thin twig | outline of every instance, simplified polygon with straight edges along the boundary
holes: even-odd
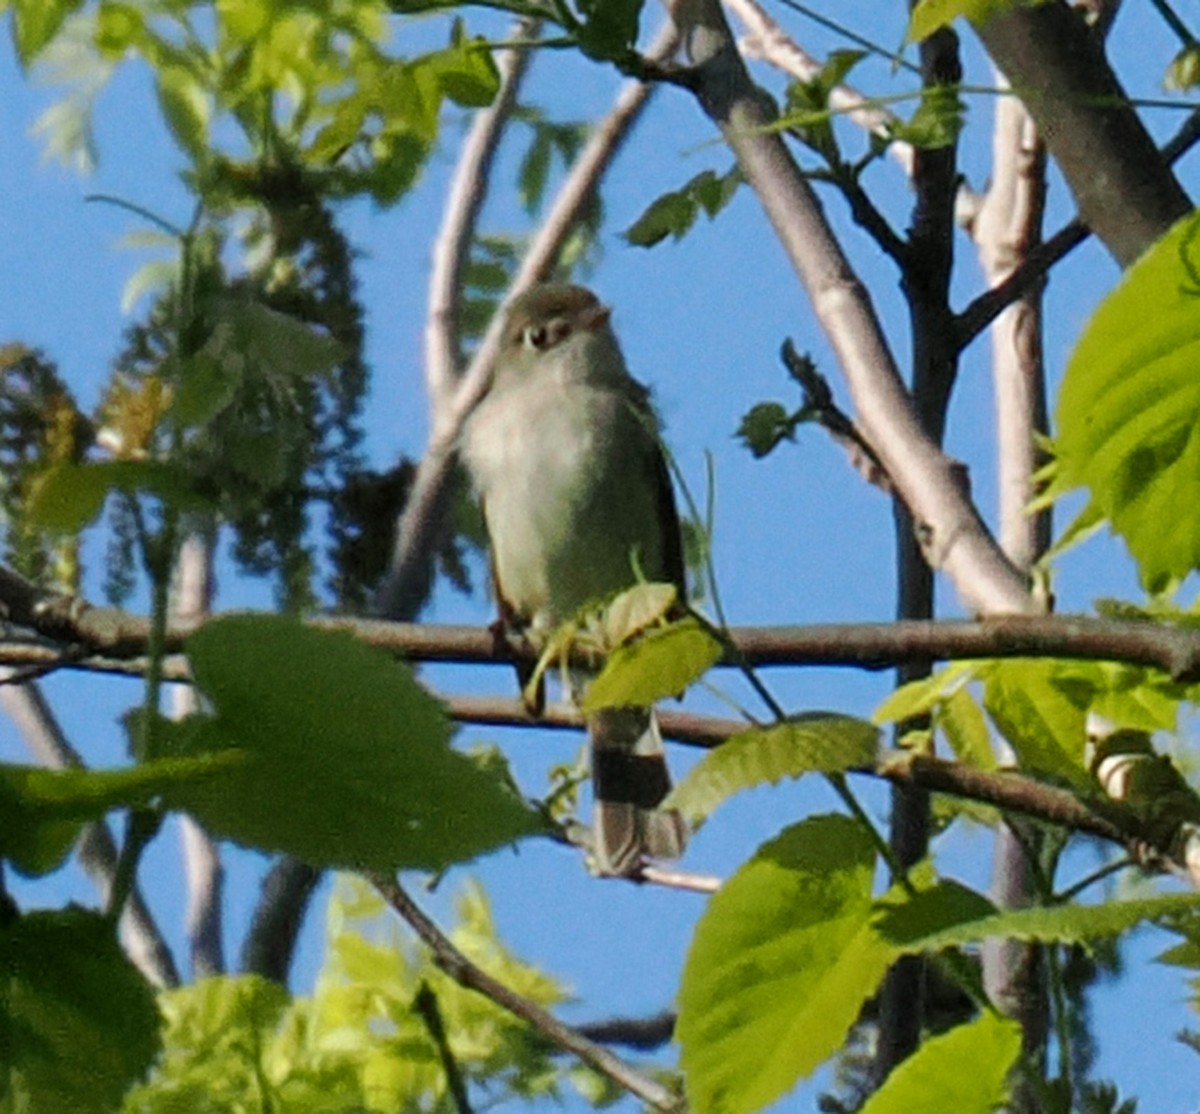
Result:
[[[694,74],[692,85],[701,108],[721,130],[747,181],[762,204],[781,245],[810,298],[817,319],[831,341],[855,402],[857,423],[882,460],[919,527],[930,563],[949,576],[966,606],[980,613],[1030,613],[1038,609],[1025,580],[1006,560],[966,492],[959,469],[925,433],[866,288],[849,263],[807,179],[773,127],[777,117],[773,102],[753,83],[737,50],[718,0],[676,0],[677,15],[688,22],[684,30]]]
[[[447,936],[433,923],[398,882],[384,875],[372,874],[369,879],[388,903],[413,929],[430,950],[436,965],[463,987],[476,991],[531,1025],[555,1045],[569,1052],[657,1110],[677,1113],[684,1109],[682,1100],[667,1088],[642,1074],[603,1047],[584,1037],[576,1030],[564,1024],[539,1006],[518,994],[488,974],[457,949]]]
[[[457,1114],[473,1114],[463,1074],[451,1050],[436,995],[427,982],[422,982],[414,1001],[414,1008],[421,1017],[436,1048],[446,1077],[447,1087],[453,1099]]]
[[[756,0],[722,0],[746,29],[748,33],[738,41],[743,56],[765,60],[798,81],[813,81],[824,69],[821,61],[809,54],[790,37]],[[888,137],[893,126],[899,122],[893,114],[851,86],[839,83],[830,90],[828,99],[831,110],[844,115],[866,131],[883,138]],[[912,175],[913,148],[908,142],[894,141],[889,144],[888,153],[897,161],[907,177]]]
[[[719,663],[732,667],[744,662],[757,666],[839,666],[879,671],[913,659],[936,661],[999,658],[1070,658],[1124,663],[1158,669],[1179,684],[1200,681],[1200,629],[1163,622],[1062,615],[1041,616],[1004,616],[983,620],[942,620],[730,628],[729,637],[739,655]],[[71,649],[56,650],[41,639],[12,636],[0,640],[0,665],[57,664],[62,668],[141,675],[147,650],[148,620],[143,616],[73,601],[76,618],[69,627],[56,617],[52,627]],[[512,664],[511,653],[497,650],[494,636],[486,628],[385,622],[347,617],[319,617],[306,621],[314,629],[347,631],[362,642],[415,661]],[[200,624],[179,622],[166,631],[166,644],[170,654],[179,654]],[[168,657],[163,677],[172,680],[186,680],[186,673]],[[82,642],[91,652],[79,653]]]
[[[722,879],[713,875],[703,875],[695,873],[669,869],[647,865],[642,867],[635,877],[635,881],[650,883],[668,888],[704,894],[715,894],[722,886]]]
[[[425,380],[436,426],[439,414],[448,407],[457,388],[462,363],[460,348],[460,318],[464,284],[463,276],[491,178],[495,155],[517,102],[518,95],[533,54],[532,50],[512,47],[513,42],[525,43],[538,35],[538,23],[520,19],[509,36],[510,45],[492,53],[501,78],[499,92],[491,105],[475,114],[455,165],[439,230],[432,247],[427,318],[425,336]]]

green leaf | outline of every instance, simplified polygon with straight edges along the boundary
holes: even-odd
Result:
[[[785,440],[794,440],[796,419],[784,406],[776,402],[765,402],[754,405],[743,417],[735,434],[751,452],[757,460],[766,456]]]
[[[549,132],[543,128],[539,128],[534,131],[533,138],[521,162],[518,173],[518,191],[521,202],[527,213],[533,213],[541,205],[549,175],[554,145]]]
[[[937,709],[936,724],[944,732],[957,759],[980,770],[995,770],[997,765],[990,734],[983,712],[967,689],[963,687],[952,691]]]
[[[1127,544],[1147,588],[1154,593],[1200,566],[1200,517],[1178,512],[1191,501],[1200,465],[1200,430],[1195,419],[1200,407],[1200,380],[1194,372],[1200,357],[1200,217],[1187,216],[1123,274],[1122,280],[1094,313],[1066,367],[1056,409],[1056,493],[1086,485],[1096,505]]]
[[[402,133],[382,136],[372,143],[372,154],[375,161],[364,182],[372,198],[383,207],[393,204],[412,187],[425,163],[431,149],[430,143],[417,135]]]
[[[287,1037],[299,1022],[306,1003],[299,1002],[289,1018],[290,999],[285,987],[257,975],[209,977],[160,993],[159,1004],[165,1023],[162,1055],[148,1079],[130,1092],[120,1110],[164,1114],[169,1111],[224,1112],[278,1109],[277,1096],[286,1089],[289,1112],[314,1109],[302,1100],[302,1078],[314,1070],[321,1055],[320,1036],[307,1027],[309,1064],[302,1061],[299,1048]],[[339,1098],[346,1099],[345,1089],[339,1089]]]
[[[1057,663],[1038,660],[1013,659],[991,663],[986,671],[984,704],[988,713],[1015,751],[1023,769],[1064,778],[1077,783],[1086,778],[1083,759],[1086,736],[1086,718],[1091,692],[1086,686],[1074,686],[1059,675]]]
[[[922,41],[940,28],[948,25],[960,16],[976,24],[982,24],[994,15],[1008,8],[1017,7],[1022,0],[920,0],[912,12],[905,38],[906,44]]]
[[[958,1114],[991,1114],[1009,1098],[1008,1076],[1021,1054],[1022,1032],[1018,1023],[988,1011],[976,1019],[941,1035],[925,1039],[916,1052],[893,1070],[884,1083],[860,1109],[860,1114],[909,1114],[913,1111],[943,1111]]]
[[[11,0],[14,39],[19,59],[23,67],[28,67],[56,35],[68,15],[82,7],[84,0]]]
[[[152,990],[124,956],[114,937],[113,923],[98,914],[76,908],[33,913],[8,921],[0,930],[0,1044],[4,1049],[4,1081],[8,1086],[5,1110],[70,1111],[74,1114],[111,1114],[130,1085],[148,1069],[158,1048],[159,1019]]]
[[[609,657],[604,668],[588,688],[582,702],[582,710],[589,712],[608,707],[640,706],[649,707],[659,699],[679,695],[721,658],[721,644],[694,618],[686,618],[669,626],[650,631],[635,642],[618,647]]]
[[[450,725],[443,708],[414,680],[410,669],[342,632],[320,631],[280,617],[242,615],[211,621],[188,640],[187,650],[197,682],[216,710],[206,735],[210,745],[235,747],[247,760],[218,783],[179,786],[170,793],[170,802],[192,813],[217,834],[258,848],[288,852],[314,865],[391,870],[401,868],[443,869],[543,829],[541,819],[498,780],[449,747]]]
[[[186,471],[165,462],[122,460],[77,464],[65,463],[52,467],[39,478],[33,487],[29,508],[29,521],[45,529],[66,533],[77,533],[99,517],[108,496],[114,490],[149,493],[180,509],[202,509],[208,504],[192,489]]]
[[[1096,689],[1088,709],[1117,726],[1148,731],[1176,731],[1181,702],[1185,697],[1185,688],[1169,681],[1157,671],[1119,663],[1089,663],[1089,672],[1094,672]]]
[[[219,775],[240,760],[235,753],[209,756],[160,759],[117,770],[52,769],[0,764],[0,856],[11,860],[20,872],[35,876],[54,870],[69,852],[82,824],[99,818],[112,809],[146,805],[170,786]]]
[[[638,219],[624,233],[626,240],[634,246],[652,247],[670,235],[679,240],[694,224],[697,214],[696,203],[683,191],[675,191],[663,195],[653,201]]]
[[[455,19],[452,30],[452,42],[449,48],[431,55],[424,60],[431,66],[445,95],[461,106],[480,108],[490,106],[499,90],[500,78],[490,47],[483,39],[470,39],[465,35],[461,19]]]
[[[201,351],[190,358],[179,361],[177,386],[170,405],[170,415],[181,428],[189,429],[203,426],[234,401],[243,382],[244,368],[231,365],[231,361],[219,359],[209,352]]]
[[[839,49],[829,53],[824,62],[815,82],[828,91],[842,84],[856,66],[869,55],[869,51],[852,49]]]
[[[833,713],[808,713],[769,727],[750,729],[735,735],[705,756],[672,791],[662,807],[678,809],[693,826],[701,822],[734,793],[764,784],[776,784],[784,778],[797,778],[809,772],[833,773],[872,765],[878,756],[879,730],[864,720]]]
[[[604,609],[600,619],[600,632],[603,645],[614,647],[632,639],[660,621],[665,620],[678,599],[679,593],[677,586],[666,582],[648,582],[639,584],[618,594]]]
[[[173,138],[195,163],[202,162],[209,154],[209,129],[213,108],[210,96],[191,72],[182,67],[166,65],[158,68],[156,74],[156,89],[159,105]]]
[[[926,677],[904,684],[888,695],[875,710],[871,718],[876,724],[897,723],[929,714],[950,694],[970,678],[972,667],[971,663],[956,663]]]
[[[1030,942],[1084,943],[1093,939],[1117,936],[1145,922],[1170,922],[1173,918],[1195,916],[1200,910],[1200,894],[1170,894],[1140,900],[1111,902],[1099,905],[1063,905],[1004,911],[976,919],[966,919],[925,932],[905,930],[907,923],[884,916],[876,918],[875,925],[880,934],[899,949],[908,953],[935,951],[974,943],[991,938],[1015,939]]]
[[[888,966],[889,950],[868,924],[875,859],[873,842],[860,826],[843,816],[822,816],[794,825],[765,845],[721,887],[697,926],[682,975],[677,1029],[689,1103],[696,1114],[749,1114],[775,1101],[841,1047],[865,1000],[875,991]]]
[[[666,193],[655,200],[624,234],[627,241],[635,246],[652,247],[670,235],[677,240],[683,237],[693,226],[701,210],[711,219],[716,217],[733,197],[742,181],[740,172],[736,166],[720,177],[713,170],[706,170],[697,175],[677,191]]]
[[[873,918],[873,925],[877,932],[900,952],[920,950],[914,946],[940,933],[953,930],[965,924],[972,924],[994,916],[997,910],[985,897],[954,881],[941,881],[911,897],[901,892],[878,903]]]
[[[103,0],[96,13],[94,41],[100,53],[115,60],[119,59],[132,47],[136,47],[145,41],[147,28],[144,14],[131,4],[118,2],[114,0]]]
[[[586,21],[577,29],[577,40],[583,53],[589,57],[601,61],[621,59],[637,40],[640,15],[644,0],[579,0],[579,8]]]
[[[229,299],[215,307],[213,331],[201,352],[223,363],[225,375],[232,377],[252,374],[286,379],[315,377],[329,372],[344,355],[343,346],[331,336],[317,331],[297,318],[278,312],[258,302]]]
[[[305,152],[306,160],[316,165],[328,164],[336,160],[362,137],[372,100],[367,93],[359,91],[346,96],[333,108],[331,120],[318,132]]]
[[[1194,42],[1185,46],[1177,53],[1164,74],[1163,86],[1166,90],[1174,92],[1184,92],[1200,84],[1200,48]]]
[[[965,120],[965,105],[954,87],[935,85],[926,87],[922,92],[920,104],[908,121],[894,125],[890,130],[891,137],[921,149],[932,150],[944,148],[953,144],[962,130]]]

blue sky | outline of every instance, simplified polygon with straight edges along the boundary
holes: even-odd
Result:
[[[665,90],[606,182],[602,260],[587,280],[609,302],[631,369],[654,388],[673,450],[694,491],[703,492],[706,455],[716,474],[715,561],[728,616],[736,625],[889,619],[893,605],[891,510],[882,495],[864,485],[822,433],[808,429],[765,461],[754,461],[732,438],[741,414],[762,399],[794,400],[776,354],[784,336],[811,353],[846,400],[827,346],[754,198],[744,189],[716,223],[701,222],[686,240],[647,251],[628,246],[619,236],[654,198],[706,168],[727,169],[731,159],[684,93]],[[102,97],[97,118],[100,165],[90,178],[42,159],[30,126],[59,93],[22,78],[6,41],[0,52],[0,185],[6,233],[0,240],[0,343],[19,339],[54,358],[86,407],[94,403],[120,340],[122,287],[146,256],[118,242],[140,226],[126,211],[83,201],[91,191],[117,195],[185,224],[190,204],[175,176],[182,160],[161,126],[144,70],[124,66]],[[590,880],[572,853],[532,843],[470,867],[488,888],[502,933],[520,955],[553,971],[577,991],[572,1018],[657,1011],[670,1001],[701,897]],[[369,455],[377,468],[421,451],[426,433],[420,343],[430,245],[455,152],[455,120],[415,192],[388,212],[357,204],[344,211],[345,228],[363,255],[361,273],[375,386],[367,415]],[[1102,1049],[1098,1075],[1113,1077],[1149,1111],[1192,1110],[1199,1064],[1171,1035],[1194,1018],[1186,1007],[1188,987],[1176,973],[1146,963],[1164,940],[1146,932],[1127,947],[1129,978],[1096,994],[1095,1016]],[[725,806],[695,839],[684,866],[726,875],[785,824],[837,805],[822,785],[803,783],[747,794]],[[97,766],[122,760],[115,718],[138,695],[135,683],[56,675],[45,682],[70,738]],[[950,420],[948,449],[967,462],[984,514],[994,514],[987,345],[981,340],[968,352]],[[1088,244],[1057,271],[1047,299],[1047,361],[1056,374],[1088,314],[1117,273],[1100,248]],[[867,714],[888,689],[889,677],[846,670],[772,671],[767,678],[786,707]],[[1099,596],[1140,597],[1120,544],[1100,538],[1064,559],[1055,585],[1062,610],[1084,610]],[[617,85],[609,71],[551,55],[539,61],[529,96],[564,118],[589,118],[606,107]],[[907,341],[902,304],[891,265],[848,222],[841,201],[825,191],[824,202],[873,295],[902,363]],[[574,756],[581,741],[570,735],[467,729],[460,739],[499,741],[531,793],[543,788],[548,765]],[[170,829],[153,846],[141,879],[173,943],[183,941],[178,842]],[[1156,96],[1158,75],[1136,59],[1169,57],[1162,32],[1125,11],[1113,40],[1129,89]],[[232,960],[253,904],[259,856],[231,850],[227,926]],[[840,5],[839,18],[887,44],[901,41],[895,4],[856,0]],[[512,185],[519,148],[508,145],[484,227],[511,231],[524,225]],[[449,691],[513,691],[509,672],[442,667],[423,672],[432,685]],[[978,831],[955,838],[946,869],[973,885],[987,885],[987,843]],[[867,183],[898,228],[905,226],[911,197],[894,166],[885,163],[868,172]],[[92,899],[88,885],[71,868],[16,892],[30,905]],[[425,617],[432,621],[486,623],[492,610],[483,592],[468,600],[443,586]],[[989,100],[974,98],[963,166],[980,188],[987,173]],[[267,590],[226,570],[220,575],[220,606],[270,605]],[[313,977],[322,928],[319,912],[309,920],[297,974],[301,987]],[[779,16],[814,53],[845,44],[780,10]],[[959,305],[980,287],[971,247],[960,235]],[[0,759],[23,761],[24,752],[8,723],[0,723]],[[1048,230],[1071,214],[1065,189],[1054,181]],[[873,90],[887,89],[887,66],[868,64],[863,81]],[[861,792],[877,818],[886,816],[886,796],[868,783]],[[966,43],[972,80],[991,80],[977,49]],[[101,549],[91,546],[89,592],[99,597]],[[1156,134],[1169,134],[1180,116],[1162,112],[1150,117]],[[959,613],[950,589],[941,585],[941,613]],[[444,915],[452,884],[430,903]],[[681,772],[692,756],[674,750],[671,763]],[[694,706],[722,710],[714,698],[700,696]],[[716,683],[745,698],[732,677]],[[780,1109],[808,1108],[795,1098]]]

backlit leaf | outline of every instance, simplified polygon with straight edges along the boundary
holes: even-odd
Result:
[[[218,782],[178,786],[169,795],[170,802],[193,813],[216,834],[253,846],[291,853],[311,864],[391,870],[404,867],[438,869],[479,855],[542,829],[541,819],[499,779],[449,746],[451,726],[443,708],[417,683],[408,667],[340,632],[319,631],[280,617],[240,615],[210,622],[188,640],[188,652],[197,682],[211,701],[216,714],[197,746],[233,748],[247,760]]]
[[[1056,494],[1085,485],[1094,503],[1126,542],[1150,591],[1157,591],[1200,566],[1200,517],[1178,511],[1190,504],[1200,471],[1200,380],[1194,372],[1200,357],[1200,218],[1191,215],[1179,223],[1128,270],[1090,320],[1066,367],[1056,409]]]
[[[689,1102],[696,1114],[750,1114],[777,1100],[842,1046],[866,999],[876,990],[889,964],[889,948],[868,925],[875,854],[872,841],[858,824],[842,816],[821,816],[796,824],[765,845],[720,888],[697,926],[681,981],[677,1030]]]
[[[833,713],[809,713],[769,727],[749,729],[730,738],[705,756],[670,794],[663,807],[678,809],[694,826],[709,816],[720,803],[739,791],[765,784],[775,784],[784,778],[796,778],[810,772],[833,773],[873,765],[878,755],[879,730],[864,720]]]

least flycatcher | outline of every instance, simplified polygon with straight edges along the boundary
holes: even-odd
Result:
[[[685,586],[681,539],[671,483],[648,390],[630,376],[610,322],[610,309],[579,285],[541,285],[515,300],[507,312],[503,341],[490,389],[465,424],[460,450],[482,504],[491,553],[493,578],[503,621],[527,632],[535,643],[584,607],[645,579]],[[598,872],[611,875],[635,874],[646,858],[676,858],[682,851],[687,834],[679,813],[656,808],[670,787],[659,728],[651,710],[617,707],[588,715],[595,799],[594,852]]]

